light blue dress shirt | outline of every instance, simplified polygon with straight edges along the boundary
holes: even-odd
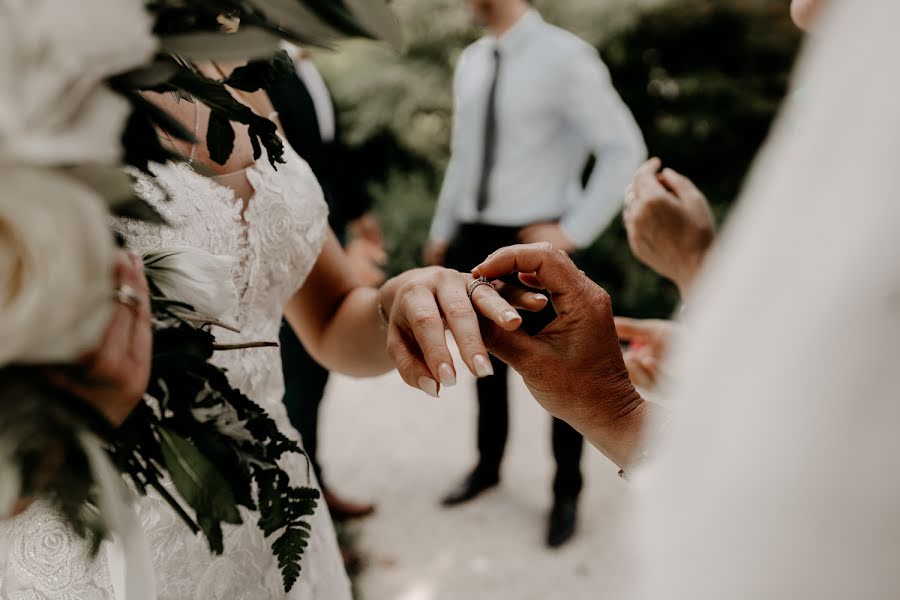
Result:
[[[642,134],[633,117],[613,87],[607,70],[594,48],[571,33],[546,23],[535,10],[530,11],[499,39],[488,35],[466,48],[459,61],[454,80],[455,109],[451,158],[444,180],[430,234],[432,241],[447,242],[454,236],[460,223],[482,223],[516,227],[559,218],[563,230],[578,247],[590,246],[620,211],[625,188],[647,153]],[[484,147],[484,131],[489,89],[494,69],[494,47],[502,53],[496,100],[497,132],[496,159],[489,185],[489,204],[481,214],[475,208]],[[580,175],[590,153],[596,155],[598,161],[586,188],[581,187]]]

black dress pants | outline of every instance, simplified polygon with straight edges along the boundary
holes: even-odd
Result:
[[[507,439],[509,423],[508,392],[508,366],[495,357],[490,356],[495,375],[477,380],[477,393],[479,406],[477,439],[480,458],[476,469],[480,474],[490,478],[498,475]],[[448,249],[445,261],[446,266],[466,273],[479,264],[490,254],[500,248],[519,243],[517,236],[520,228],[477,224],[463,224]],[[552,447],[557,466],[553,489],[555,499],[575,499],[581,491],[583,481],[580,466],[583,443],[583,437],[565,422],[554,418],[552,428]],[[538,314],[523,312],[523,329],[536,333],[556,317],[551,306]]]
[[[280,333],[280,345],[285,386],[284,402],[289,419],[293,427],[298,430],[302,438],[304,449],[319,482],[323,486],[321,467],[317,459],[317,436],[319,409],[329,377],[329,371],[316,362],[309,354],[286,321],[282,321]]]

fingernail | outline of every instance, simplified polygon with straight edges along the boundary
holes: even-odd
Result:
[[[473,361],[477,377],[486,377],[494,375],[494,370],[487,357],[479,354],[474,357]]]
[[[532,293],[532,298],[534,301],[541,302],[547,302],[550,300],[545,295],[537,293],[533,294]]]
[[[517,312],[513,310],[507,310],[502,314],[502,318],[504,322],[509,323],[515,322],[521,320],[521,316]]]
[[[456,385],[456,376],[451,366],[446,363],[442,363],[438,368],[438,372],[440,380],[442,386],[449,387]]]
[[[438,394],[437,382],[430,378],[424,376],[419,378],[418,383],[421,390],[430,396],[437,398],[439,397]]]

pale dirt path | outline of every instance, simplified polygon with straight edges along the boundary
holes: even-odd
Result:
[[[617,477],[615,468],[587,444],[583,461],[586,485],[581,501],[579,529],[574,540],[557,552],[543,546],[553,465],[550,449],[550,419],[531,398],[518,377],[513,378],[510,437],[500,487],[466,505],[448,510],[439,506],[440,497],[468,471],[474,460],[475,411],[474,386],[470,377],[462,377],[459,385],[443,392],[439,401],[406,387],[396,374],[370,380],[353,380],[334,376],[323,405],[320,452],[327,479],[341,493],[353,499],[377,501],[377,514],[355,526],[358,546],[367,564],[359,580],[360,600],[588,600],[619,598],[611,586],[627,563],[621,556],[621,521],[628,485]]]

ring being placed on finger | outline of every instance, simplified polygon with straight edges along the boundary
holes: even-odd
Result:
[[[467,290],[467,294],[470,300],[472,300],[473,293],[479,286],[486,285],[491,287],[495,289],[493,283],[483,276],[476,279],[469,283]]]
[[[133,310],[138,309],[141,305],[141,297],[134,288],[127,284],[121,284],[116,289],[114,295],[115,301]]]

